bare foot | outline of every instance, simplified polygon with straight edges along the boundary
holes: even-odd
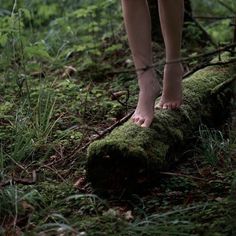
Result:
[[[163,91],[160,102],[158,103],[156,107],[158,108],[167,109],[175,109],[179,108],[182,103],[182,79],[184,71],[183,68],[182,64],[180,62],[176,62],[174,63],[166,64],[164,69],[163,90]]]
[[[138,79],[139,87],[140,89],[138,103],[135,111],[132,117],[131,118],[132,121],[139,126],[144,127],[149,127],[151,124],[154,117],[154,111],[155,101],[158,96],[159,96],[160,92],[160,86],[158,81],[156,78],[155,72],[151,69],[149,69],[141,74]]]

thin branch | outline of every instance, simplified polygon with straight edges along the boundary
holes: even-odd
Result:
[[[236,58],[234,58],[228,61],[222,62],[218,61],[220,62],[204,63],[200,64],[195,67],[191,70],[184,74],[183,78],[185,78],[191,75],[197,71],[201,69],[205,68],[209,66],[216,66],[221,65],[219,66],[231,64],[234,63],[236,63]]]
[[[213,89],[212,88],[211,94],[218,94],[222,91],[226,89],[228,87],[233,83],[236,81],[236,75],[233,75],[232,78],[229,79],[220,84]]]
[[[160,172],[160,174],[165,175],[172,176],[185,177],[191,179],[198,180],[206,182],[210,181],[209,180],[202,178],[193,176],[180,173],[165,172]]]
[[[234,19],[234,16],[218,16],[220,17],[216,16],[192,16],[196,19],[203,20],[223,20],[230,19]]]
[[[207,38],[210,42],[211,44],[217,48],[218,46],[214,41],[210,35],[209,34],[199,22],[190,14],[186,11],[185,12],[185,13],[194,23],[203,33]]]
[[[235,13],[235,10],[232,8],[230,8],[232,7],[226,4],[226,3],[221,0],[217,0],[219,4],[226,8],[226,9],[232,13]]]
[[[223,47],[217,48],[216,50],[210,51],[206,53],[199,54],[195,56],[185,57],[175,62],[187,62],[201,58],[205,58],[213,56],[222,52],[229,51],[232,49],[236,48],[236,42],[231,44],[230,44]],[[134,69],[120,70],[109,72],[105,75],[111,75],[126,73],[134,73],[138,71],[144,71],[150,68],[154,68],[160,65],[166,64],[164,63],[157,62],[149,66],[144,67],[146,68]],[[158,71],[157,71],[159,76],[162,77],[162,73]]]
[[[37,178],[36,171],[33,171],[32,174],[32,179],[24,178],[24,179],[13,177],[13,178],[3,182],[0,182],[0,188],[2,188],[6,186],[18,184],[28,185],[32,185],[36,183]]]
[[[236,16],[235,14],[234,21],[234,34],[233,43],[236,43]]]
[[[64,177],[63,179],[63,177],[57,170],[52,167],[48,165],[42,165],[44,166],[40,167],[41,168],[39,169],[44,168],[48,169],[56,174],[62,181],[63,182],[67,181],[65,179]]]
[[[97,136],[92,139],[88,142],[82,147],[78,150],[80,151],[83,151],[84,150],[93,142],[103,137],[107,134],[111,132],[114,129],[128,120],[129,120],[129,118],[133,115],[134,111],[133,111],[129,113],[124,117],[118,121],[113,124],[109,127],[103,131]],[[75,153],[70,156],[71,157],[72,157],[76,154]]]

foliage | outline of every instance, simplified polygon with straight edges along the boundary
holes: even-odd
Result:
[[[232,145],[230,139],[227,139],[224,137],[222,132],[218,130],[210,129],[207,127],[203,125],[204,126],[200,126],[199,131],[200,139],[202,144],[201,145],[202,150],[201,151],[204,155],[205,159],[207,163],[213,166],[217,166],[218,164],[222,164],[222,162],[227,162],[231,160],[229,158],[230,154]],[[230,163],[227,163],[227,166],[230,166]]]
[[[191,154],[196,159],[184,161],[172,171],[179,173],[186,173],[181,176],[165,176],[157,188],[148,190],[146,195],[140,196],[134,195],[127,199],[122,198],[105,200],[93,193],[89,184],[84,181],[86,150],[82,148],[93,138],[98,137],[102,132],[132,109],[137,100],[137,85],[134,73],[115,73],[132,68],[132,61],[123,29],[120,4],[117,0],[59,0],[16,0],[12,1],[1,0],[0,13],[0,223],[0,234],[13,235],[116,235],[162,235],[230,235],[230,209],[234,209],[234,204],[230,196],[231,183],[235,176],[233,169],[235,162],[234,144],[236,139],[232,137],[228,139],[218,131],[201,128],[200,138],[203,142],[199,149]],[[231,42],[231,28],[225,27],[230,22],[226,20],[218,24],[204,23],[204,26],[217,42]],[[214,1],[192,1],[196,13],[208,14],[211,8],[212,15],[229,14],[227,10]],[[185,56],[195,51],[209,50],[211,46],[203,48],[193,42],[191,48],[182,49]],[[198,29],[191,24],[187,32],[191,42],[199,36]],[[156,60],[163,60],[163,51],[158,45]],[[36,182],[28,185],[31,180],[33,170],[37,174]],[[221,165],[222,153],[226,156],[228,161]],[[225,3],[234,8],[233,2],[229,0]],[[212,148],[203,144],[212,141]],[[191,178],[195,176],[201,180]],[[161,64],[157,69],[162,69]]]
[[[202,1],[192,1],[192,5],[194,10],[195,15],[199,16],[220,17],[227,17],[231,16],[233,17],[235,16],[235,12],[236,4],[234,1],[230,0],[220,1],[222,0],[211,1],[206,0]],[[231,25],[230,27],[230,23],[232,23],[233,19],[221,19],[223,20],[214,21],[210,20],[203,22],[201,22],[207,31],[211,36],[216,43],[224,43],[232,39],[233,35],[233,31]]]

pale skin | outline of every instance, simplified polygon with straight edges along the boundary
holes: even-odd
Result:
[[[121,0],[126,30],[135,67],[137,70],[138,83],[140,89],[138,103],[135,111],[131,119],[136,125],[143,127],[150,127],[154,117],[155,101],[161,92],[161,88],[156,77],[155,71],[153,67],[150,67],[153,65],[151,40],[151,20],[148,5],[146,0]],[[159,12],[162,32],[165,44],[166,60],[166,64],[164,69],[163,88],[162,95],[157,107],[161,109],[178,109],[182,103],[182,84],[183,68],[180,61],[181,55],[181,50],[182,30],[184,11],[184,0],[158,0],[159,6]],[[148,65],[149,69],[143,71],[138,69],[147,67]]]

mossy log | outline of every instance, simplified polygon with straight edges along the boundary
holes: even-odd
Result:
[[[88,179],[94,188],[99,190],[113,190],[132,189],[148,179],[157,178],[159,172],[167,169],[177,158],[175,154],[177,150],[196,134],[200,124],[206,122],[211,125],[215,125],[224,118],[227,108],[230,107],[230,103],[232,96],[232,90],[229,85],[233,78],[235,64],[229,66],[213,66],[202,69],[183,81],[183,104],[179,110],[172,111],[170,110],[156,110],[154,121],[150,128],[142,128],[135,125],[129,121],[117,128],[102,140],[96,141],[90,145],[88,149],[87,172]]]

